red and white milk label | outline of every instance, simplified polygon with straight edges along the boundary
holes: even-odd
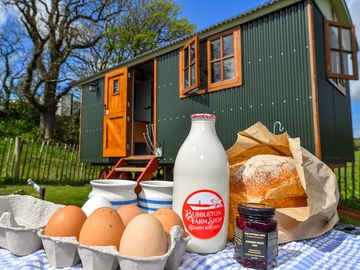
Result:
[[[213,237],[217,235],[223,226],[225,213],[225,209],[223,200],[219,194],[211,190],[199,190],[190,194],[186,199],[183,205],[182,212],[182,216],[184,224],[188,232],[195,237],[202,239],[208,239]]]

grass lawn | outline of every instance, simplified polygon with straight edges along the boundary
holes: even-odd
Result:
[[[76,205],[81,207],[86,201],[91,190],[91,185],[77,186],[73,186],[67,185],[63,186],[55,185],[43,185],[46,189],[45,200],[60,204],[69,205]],[[0,195],[6,195],[14,192],[15,191],[24,190],[17,194],[30,195],[35,197],[39,197],[37,192],[35,192],[33,188],[29,186],[23,185],[4,185],[0,184]]]
[[[63,186],[49,185],[44,185],[46,192],[45,199],[52,202],[67,205],[76,205],[81,207],[86,201],[89,194],[91,190],[91,185],[79,186],[73,186],[67,185]],[[0,185],[0,195],[6,195],[14,192],[15,191],[24,190],[18,194],[29,195],[38,197],[38,193],[35,192],[32,187],[24,185]],[[346,224],[350,224],[360,226],[360,220],[355,219],[339,214],[340,222]],[[359,207],[360,210],[360,202],[357,203],[353,203],[352,207]]]

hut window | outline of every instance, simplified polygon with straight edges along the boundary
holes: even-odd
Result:
[[[241,85],[242,81],[241,72],[241,57],[240,30],[238,29],[224,32],[211,37],[207,40],[207,50],[208,54],[207,58],[208,70],[208,92],[220,90],[231,87]]]
[[[357,52],[355,37],[355,31],[353,25],[347,25],[332,21],[325,21],[326,54],[327,74],[328,78],[341,79],[354,80],[358,80],[358,72],[356,52]]]
[[[199,43],[198,36],[193,37],[188,43],[186,43],[182,49],[180,49],[179,57],[180,71],[180,96],[183,97],[187,94],[199,88],[200,81],[199,66]]]

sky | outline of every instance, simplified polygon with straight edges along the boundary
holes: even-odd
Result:
[[[178,5],[182,6],[183,16],[188,18],[193,23],[196,25],[198,30],[202,29],[217,23],[267,2],[267,0],[252,0],[250,1],[240,0],[175,0]],[[355,138],[360,138],[360,80],[357,81],[351,81],[350,86],[353,127],[353,134]],[[355,26],[357,36],[358,44],[360,44],[360,0],[346,0],[352,19],[353,23]],[[358,51],[358,62],[360,67],[360,54]]]

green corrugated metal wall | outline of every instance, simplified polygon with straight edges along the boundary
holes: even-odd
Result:
[[[82,117],[81,122],[80,157],[81,161],[95,163],[109,163],[109,159],[102,157],[103,128],[104,102],[104,80],[102,79],[98,81],[98,91],[94,92],[90,92],[88,89],[88,86],[85,85],[82,90]]]
[[[173,163],[180,146],[185,139],[190,129],[190,114],[198,112],[208,112],[217,114],[216,130],[225,148],[230,147],[235,141],[237,132],[246,128],[258,121],[263,122],[272,132],[276,122],[280,121],[283,128],[292,136],[300,136],[302,145],[314,153],[314,139],[310,78],[309,49],[308,45],[306,7],[304,2],[293,6],[243,25],[242,24],[243,86],[206,94],[180,99],[178,92],[179,81],[178,76],[179,72],[178,55],[177,51],[165,55],[158,58],[157,103],[157,116],[158,142],[163,148],[163,163]],[[279,126],[276,124],[276,132],[279,133]]]
[[[354,157],[353,140],[351,112],[351,105],[349,88],[347,84],[346,97],[341,93],[327,80],[326,73],[326,67],[324,35],[324,18],[319,10],[316,6],[314,9],[315,41],[317,72],[317,80],[319,107],[320,132],[322,155],[322,159],[326,162],[340,162],[353,161]]]

